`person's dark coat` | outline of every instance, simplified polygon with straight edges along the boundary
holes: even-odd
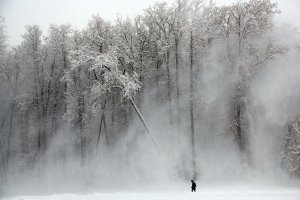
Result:
[[[191,179],[192,184],[191,188],[192,192],[196,192],[196,183],[192,180]]]

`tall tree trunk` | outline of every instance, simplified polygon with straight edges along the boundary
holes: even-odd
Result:
[[[46,94],[45,79],[43,74],[44,74],[43,70],[42,69],[42,77],[41,98],[41,115],[42,117],[41,122],[41,126],[42,144],[42,152],[45,153],[47,146],[47,132],[46,128],[47,114],[47,101],[49,100],[47,95]]]
[[[39,107],[37,111],[39,113],[37,113],[38,133],[38,146],[37,144],[38,150],[38,151],[39,156],[42,152],[43,141],[42,134],[42,129],[41,124],[42,124],[41,120],[42,122],[42,117],[41,112]]]
[[[5,164],[6,166],[6,171],[8,170],[10,157],[11,153],[11,142],[13,131],[13,124],[15,108],[15,100],[13,100],[12,107],[10,115],[9,128],[7,140],[7,151]]]
[[[244,104],[243,100],[245,93],[244,88],[245,90],[243,75],[241,62],[240,62],[242,58],[242,36],[240,31],[239,30],[238,34],[238,64],[239,74],[241,77],[241,81],[238,83],[236,103],[237,103],[236,112],[236,119],[237,127],[236,125],[237,140],[239,147],[241,153],[246,153],[246,149],[245,132],[243,124],[243,108]],[[238,21],[238,25],[239,29],[240,30],[241,24],[241,17],[239,14]]]
[[[111,131],[111,132],[114,137],[115,131],[115,117],[116,119],[115,115],[116,111],[115,113],[116,105],[116,96],[115,98],[116,93],[113,88],[112,90],[112,104],[111,119],[111,124],[112,122]]]
[[[7,148],[7,144],[6,135],[4,132],[3,136],[1,133],[4,129],[5,125],[9,115],[10,112],[11,114],[11,111],[13,103],[11,103],[11,104],[7,111],[3,117],[0,128],[0,133],[2,136],[1,137],[5,139],[1,140],[0,139],[1,144],[0,142],[0,177],[3,177],[3,180],[7,180],[7,172],[6,174],[7,169],[6,164]]]
[[[38,112],[38,145],[40,156],[45,152],[46,148],[46,129],[45,125],[46,121],[46,112],[44,102],[44,96],[43,87],[41,87],[41,93],[39,99],[40,97]]]
[[[41,128],[42,120],[42,99],[41,94],[38,87],[39,85],[40,80],[39,67],[37,61],[36,50],[34,54],[35,56],[33,57],[35,70],[34,74],[35,88],[35,103],[37,107],[37,115],[36,117],[38,137],[37,140],[38,156],[40,159],[40,155],[42,151],[42,140],[43,142],[42,135],[42,126]],[[40,86],[41,88],[41,85]]]
[[[63,87],[64,89],[63,97],[64,101],[64,113],[68,112],[67,111],[67,104],[66,102],[67,98],[66,93],[67,95],[67,86],[68,86],[66,82],[65,82]],[[67,54],[64,50],[63,52],[63,66],[64,72],[67,72]]]
[[[106,121],[106,117],[104,114],[103,119],[103,123],[105,135],[106,145],[110,144],[110,143],[107,127]]]
[[[233,125],[234,130],[235,138],[239,148],[240,151],[243,155],[246,151],[246,139],[244,127],[245,125],[243,121],[244,116],[244,103],[243,99],[245,91],[244,92],[243,82],[239,82],[237,88],[236,92],[235,96],[236,95],[233,99],[233,116],[234,122],[233,120],[234,126]]]
[[[47,133],[47,109],[44,105],[43,107],[42,118],[42,128],[43,144],[43,154],[46,151],[47,147],[48,134]]]
[[[140,57],[140,62],[141,70],[140,81],[142,86],[139,91],[139,101],[137,103],[141,104],[144,92],[144,87],[143,87],[145,84],[145,72],[146,74],[143,64],[143,56],[141,52]]]
[[[242,154],[242,159],[247,159],[247,157],[244,157],[243,154],[246,153],[246,143],[245,132],[243,122],[243,112],[245,92],[245,87],[242,71],[243,71],[242,67],[243,67],[240,63],[243,54],[242,51],[243,51],[242,46],[242,36],[240,31],[239,31],[238,32],[238,69],[239,74],[241,77],[241,81],[238,83],[237,88],[237,98],[235,99],[236,107],[236,116],[235,114],[236,122],[236,138],[240,151]],[[241,17],[239,14],[238,19],[238,26],[239,30],[240,30],[241,24]]]
[[[98,151],[100,142],[100,138],[101,134],[102,126],[104,123],[105,115],[105,111],[106,101],[105,101],[103,106],[102,107],[102,115],[100,121],[98,136],[97,140],[96,153],[97,155],[98,153]]]
[[[156,91],[156,105],[159,105],[159,76],[160,72],[159,74],[160,63],[158,59],[156,62],[156,73],[155,77]]]
[[[190,35],[190,102],[189,100],[190,106],[190,122],[191,140],[191,145],[192,163],[192,176],[195,181],[196,179],[196,168],[195,143],[194,123],[194,107],[193,103],[194,97],[194,89],[193,70],[193,34],[191,30]]]
[[[177,116],[177,123],[180,128],[181,119],[180,118],[180,110],[179,99],[180,95],[179,80],[179,62],[178,47],[179,43],[178,38],[175,38],[175,63],[176,73],[175,77],[176,91],[176,100]]]
[[[22,117],[22,127],[21,138],[22,142],[21,140],[22,152],[22,157],[26,156],[28,153],[28,146],[29,140],[28,136],[29,126],[29,121],[28,117],[29,117],[28,109],[27,108],[24,112],[23,110]]]
[[[86,139],[85,127],[84,116],[85,111],[84,104],[84,98],[83,94],[80,94],[79,99],[79,119],[80,141],[80,151],[81,161],[81,165],[82,167],[85,163],[85,161]]]
[[[12,104],[13,106],[12,102],[11,104],[7,110],[4,116],[3,117],[2,122],[1,120],[0,131],[0,135],[3,129],[4,131],[5,124],[7,120],[9,114],[12,108]]]
[[[240,152],[244,153],[246,149],[245,145],[245,141],[244,132],[242,128],[243,127],[242,122],[242,104],[239,99],[239,102],[237,103],[236,112],[236,140],[238,144],[240,151]]]
[[[11,140],[13,133],[13,123],[15,111],[16,102],[17,92],[18,83],[19,73],[19,65],[16,65],[16,71],[15,75],[14,86],[12,86],[13,92],[13,97],[11,111],[10,117],[10,121],[8,134],[8,138],[7,145],[8,143],[7,153],[6,162],[6,166],[9,167],[10,152],[11,150],[10,145],[11,147]]]
[[[166,60],[167,74],[167,87],[168,99],[169,115],[170,121],[170,125],[174,124],[173,123],[172,107],[171,98],[171,86],[170,73],[169,58],[169,51],[168,51],[166,56]]]
[[[56,133],[57,131],[58,126],[57,123],[57,114],[58,98],[58,93],[59,93],[58,89],[57,89],[54,95],[54,101],[52,113],[52,119],[51,130],[52,134]]]

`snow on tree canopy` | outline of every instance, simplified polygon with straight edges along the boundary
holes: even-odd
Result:
[[[82,48],[78,50],[74,50],[70,52],[70,57],[72,69],[83,67],[87,67],[88,70],[94,73],[95,79],[92,84],[91,91],[93,106],[96,110],[100,109],[102,104],[109,95],[113,88],[118,88],[120,91],[124,99],[130,99],[141,87],[141,83],[139,82],[137,73],[133,72],[130,76],[127,72],[122,72],[119,68],[119,58],[117,54],[115,49],[111,50],[106,53],[100,53],[86,48]]]

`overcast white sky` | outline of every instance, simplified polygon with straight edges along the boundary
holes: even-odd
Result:
[[[0,0],[0,16],[5,17],[7,27],[8,43],[12,45],[16,45],[20,43],[22,39],[21,36],[25,31],[25,25],[32,24],[38,24],[45,33],[50,23],[55,24],[70,23],[71,25],[80,29],[84,28],[91,16],[98,13],[101,17],[107,20],[114,21],[118,15],[124,17],[130,17],[143,12],[143,9],[157,2],[164,2],[173,3],[175,0]],[[279,8],[282,12],[279,16],[276,17],[276,21],[280,23],[289,23],[300,28],[300,0],[277,0]],[[219,4],[230,4],[237,0],[213,0]]]

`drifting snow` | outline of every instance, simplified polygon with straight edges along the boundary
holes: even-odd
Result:
[[[117,192],[113,193],[109,192],[105,193],[79,194],[59,194],[44,196],[24,196],[10,197],[2,198],[2,200],[41,200],[39,199],[48,200],[111,200],[300,200],[300,188],[283,188],[261,189],[237,188],[220,188],[218,189],[201,189],[195,193],[187,192],[142,192],[137,193],[135,192]]]

